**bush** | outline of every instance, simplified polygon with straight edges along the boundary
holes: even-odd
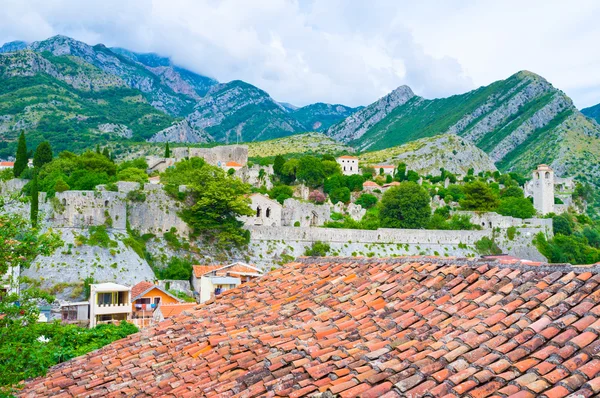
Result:
[[[486,183],[479,181],[475,181],[464,185],[465,198],[460,201],[461,208],[466,210],[483,211],[492,211],[498,207],[499,203],[498,199],[492,189]]]
[[[424,188],[413,182],[401,182],[399,186],[390,187],[384,194],[381,203],[381,208],[379,216],[381,226],[385,228],[424,228],[428,225],[431,214],[430,197],[428,193]]]
[[[144,202],[146,199],[146,195],[144,191],[140,189],[136,189],[138,190],[133,190],[128,192],[127,195],[127,199],[131,201],[138,202]]]
[[[475,242],[475,247],[478,253],[482,255],[498,255],[502,253],[501,249],[497,245],[494,240],[487,237],[484,237],[479,240]]]
[[[169,261],[166,268],[155,268],[155,272],[158,278],[161,279],[186,280],[190,280],[192,276],[193,267],[192,262],[188,259],[183,259],[175,257],[172,257]]]
[[[572,235],[573,231],[573,223],[571,219],[565,214],[560,215],[552,217],[553,231],[555,235],[559,234],[567,236]]]
[[[509,216],[517,218],[525,219],[533,217],[537,213],[532,203],[528,198],[511,196],[500,200],[500,203],[496,211],[500,214],[505,216]]]
[[[336,188],[331,191],[329,195],[330,195],[330,199],[333,204],[340,202],[344,203],[348,203],[350,201],[351,193],[349,188],[345,187],[339,187],[341,188]]]
[[[316,190],[313,190],[309,195],[308,199],[314,203],[318,204],[322,204],[324,203],[326,199],[324,194],[320,191]]]
[[[275,199],[282,205],[286,199],[293,197],[294,190],[291,186],[280,184],[273,187],[269,192],[269,197]]]
[[[311,247],[307,247],[305,252],[304,254],[305,256],[318,257],[325,257],[330,250],[330,245],[326,243],[319,241],[317,241],[313,243]]]
[[[364,209],[369,209],[376,205],[378,201],[378,198],[374,195],[366,193],[364,193],[357,199],[355,203],[361,205]]]

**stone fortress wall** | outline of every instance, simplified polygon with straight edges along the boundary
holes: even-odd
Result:
[[[148,171],[150,172],[157,171],[162,172],[173,165],[177,162],[187,158],[196,157],[202,158],[209,164],[220,167],[226,162],[233,161],[245,166],[248,161],[248,147],[244,145],[227,145],[225,146],[217,146],[208,148],[179,147],[171,149],[172,157],[168,158],[153,156],[147,156],[146,160],[149,166]]]

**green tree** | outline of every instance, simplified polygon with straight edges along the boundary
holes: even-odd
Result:
[[[15,158],[15,162],[13,168],[14,175],[16,178],[20,177],[23,172],[28,166],[28,160],[26,140],[25,135],[22,130],[18,140],[17,150]]]
[[[363,176],[358,174],[354,174],[354,175],[347,176],[343,176],[343,183],[344,181],[346,187],[348,187],[350,191],[355,192],[357,192],[362,191],[365,180]]]
[[[341,169],[339,164],[334,160],[321,160],[325,177],[329,177],[336,174],[341,174]]]
[[[461,208],[466,210],[483,211],[493,211],[498,207],[499,203],[497,196],[494,193],[490,186],[481,181],[475,181],[464,185],[465,198],[460,201]]]
[[[296,176],[297,179],[313,189],[323,184],[325,177],[325,173],[324,169],[323,164],[320,159],[313,156],[303,156],[299,161]]]
[[[276,155],[274,159],[273,170],[274,174],[278,177],[281,177],[284,164],[286,163],[285,158],[281,155]]]
[[[290,184],[297,180],[297,171],[299,167],[300,161],[295,158],[287,160],[282,167],[280,175],[280,180],[286,184]]]
[[[164,156],[165,158],[169,158],[171,157],[171,153],[170,149],[169,144],[167,141],[165,148],[165,152]]]
[[[144,183],[148,182],[148,176],[145,171],[143,171],[138,168],[131,167],[122,170],[117,173],[117,181],[126,181],[133,182]]]
[[[38,223],[39,203],[38,179],[38,173],[36,169],[34,172],[31,188],[31,194],[30,215],[30,219],[32,228],[36,228]]]
[[[363,193],[356,201],[355,203],[361,205],[364,209],[369,209],[376,205],[378,201],[378,198],[374,195],[367,193]]]
[[[329,194],[330,199],[333,204],[340,202],[346,203],[350,202],[351,194],[349,188],[345,187],[340,187],[332,190]]]
[[[501,191],[500,196],[502,198],[514,197],[517,198],[524,198],[524,194],[523,190],[519,187],[515,185],[512,185],[507,187]]]
[[[573,222],[568,215],[564,214],[552,217],[553,231],[555,235],[559,234],[563,235],[568,236],[573,234]]]
[[[397,181],[401,182],[406,180],[406,174],[407,166],[405,163],[401,162],[402,163],[399,163],[395,171],[394,178]]]
[[[330,250],[330,245],[326,243],[319,241],[314,241],[311,247],[306,247],[305,253],[304,254],[305,256],[318,257],[325,257]]]
[[[33,159],[33,166],[39,168],[46,164],[51,162],[53,159],[53,153],[49,141],[44,141],[39,144],[36,149]]]
[[[103,150],[102,154],[105,158],[110,159],[111,159],[111,156],[109,151],[107,147],[106,146]]]
[[[532,202],[528,199],[523,197],[506,197],[501,200],[499,205],[496,211],[500,214],[505,216],[509,216],[524,219],[533,217],[536,213],[535,209]]]
[[[212,241],[220,248],[229,248],[243,246],[249,242],[249,233],[242,228],[243,224],[237,217],[254,214],[249,205],[251,200],[246,196],[250,193],[250,186],[235,177],[229,177],[220,168],[207,164],[202,158],[192,158],[177,163],[175,167],[166,170],[161,179],[167,186],[167,192],[178,192],[178,185],[186,185],[188,190],[186,199],[188,206],[181,213],[184,220],[192,228],[194,233]]]
[[[269,192],[269,197],[276,200],[282,205],[286,199],[293,197],[294,191],[292,187],[286,185],[280,184],[276,184]]]
[[[407,228],[418,229],[426,227],[431,216],[430,196],[424,188],[413,182],[402,182],[400,185],[389,188],[384,194],[381,201],[381,209],[379,214],[381,227],[388,228]]]
[[[96,144],[96,153],[98,154],[102,154],[100,147],[100,145],[98,144]]]

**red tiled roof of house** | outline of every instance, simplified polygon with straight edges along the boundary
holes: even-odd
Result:
[[[204,275],[221,268],[225,265],[194,265],[193,267],[193,271],[196,278],[200,278]]]
[[[363,183],[363,187],[379,187],[377,188],[381,187],[376,183],[372,181],[368,180]]]
[[[225,164],[226,167],[244,167],[241,164],[234,161],[230,161]]]
[[[12,167],[14,166],[14,162],[2,161],[1,163],[0,161],[0,166],[7,167]]]
[[[131,297],[132,299],[138,296],[151,287],[156,286],[152,283],[147,281],[142,281],[132,287],[131,292]]]
[[[338,159],[358,159],[358,157],[354,156],[347,155],[343,155],[343,156],[338,157]]]
[[[27,382],[20,395],[26,397],[55,396],[171,396],[176,397],[219,396],[232,397],[330,395],[344,397],[538,397],[591,397],[600,394],[600,266],[576,267],[565,265],[530,266],[517,261],[506,265],[490,259],[406,258],[386,259],[336,258],[301,259],[224,293],[194,309],[86,355],[51,368],[46,376]]]

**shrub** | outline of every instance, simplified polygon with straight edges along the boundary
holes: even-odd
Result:
[[[351,195],[350,190],[349,188],[345,187],[339,187],[341,188],[336,188],[331,191],[329,195],[330,195],[330,199],[333,204],[340,202],[344,203],[348,203],[350,200]]]
[[[313,243],[311,247],[307,247],[305,252],[304,254],[305,256],[318,257],[323,257],[327,255],[327,254],[330,250],[330,245],[326,243],[319,241],[317,241]]]
[[[374,195],[366,193],[363,193],[356,201],[355,203],[361,205],[364,209],[369,209],[376,205],[378,201],[378,198]]]
[[[309,194],[309,195],[308,199],[313,202],[317,204],[321,204],[325,202],[325,196],[321,191],[315,190]]]
[[[485,255],[498,255],[502,253],[501,249],[497,245],[494,240],[488,237],[484,237],[479,240],[475,242],[475,247],[478,253]]]
[[[510,196],[512,197],[507,197],[500,200],[500,203],[496,211],[500,214],[505,216],[509,216],[524,219],[533,217],[537,213],[532,203],[529,199],[522,197],[518,197]]]
[[[381,226],[385,228],[425,228],[427,225],[431,216],[430,197],[428,193],[424,188],[413,182],[408,181],[388,189],[384,194],[381,203],[381,209],[379,215]]]

